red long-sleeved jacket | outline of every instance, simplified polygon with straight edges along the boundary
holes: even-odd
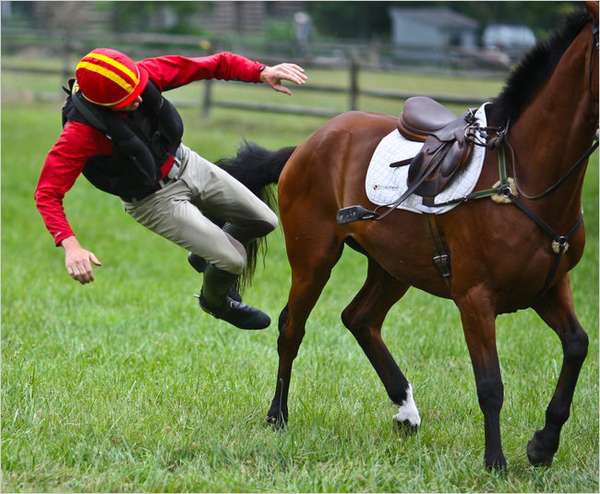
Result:
[[[72,186],[81,173],[86,162],[90,157],[98,155],[108,155],[112,153],[112,143],[101,132],[83,123],[70,121],[64,128],[58,140],[49,152],[42,169],[34,196],[37,208],[57,246],[66,238],[74,235],[65,215],[63,204],[64,195]],[[150,79],[161,92],[176,88],[197,80],[210,79],[239,80],[249,82],[259,82],[261,69],[264,65],[235,54],[225,52],[206,57],[192,58],[180,56],[166,56],[146,59],[138,63],[147,70]]]

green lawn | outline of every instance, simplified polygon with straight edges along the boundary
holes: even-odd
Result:
[[[534,469],[528,465],[524,447],[535,429],[540,427],[561,366],[559,339],[530,310],[498,318],[498,344],[505,387],[502,430],[509,471],[505,477],[483,470],[483,427],[471,367],[455,305],[412,289],[390,313],[385,324],[386,341],[413,385],[423,428],[412,438],[397,434],[392,422],[394,410],[372,368],[351,335],[342,326],[339,314],[364,282],[365,258],[347,249],[307,324],[307,334],[295,364],[290,396],[290,426],[285,432],[274,432],[263,423],[274,390],[277,361],[275,323],[265,332],[245,333],[200,313],[193,296],[202,281],[187,265],[184,252],[145,230],[122,212],[120,202],[80,180],[66,198],[65,207],[79,240],[103,261],[94,284],[80,287],[64,271],[62,250],[55,248],[33,204],[33,191],[44,156],[59,133],[59,104],[26,104],[15,97],[28,83],[18,76],[7,75],[3,87],[2,140],[2,491],[397,491],[598,492],[598,157],[589,168],[584,197],[588,242],[583,259],[571,276],[579,318],[590,334],[590,350],[575,396],[571,418],[564,429],[560,449],[551,468]],[[185,110],[185,142],[211,160],[232,154],[244,137],[271,149],[300,142],[324,122],[320,119],[215,110],[210,121],[201,120],[198,110]],[[276,317],[286,301],[290,275],[280,229],[270,236],[270,251],[245,299]],[[389,77],[371,80],[375,87],[461,94],[494,94],[502,84],[481,81],[480,90],[447,77]],[[295,104],[314,104],[344,108],[344,102],[302,93],[296,100],[225,84],[216,87],[218,96],[245,99],[263,97]],[[401,107],[364,100],[363,109],[397,112]],[[59,81],[45,80],[44,90],[51,91]],[[200,96],[201,88],[197,84],[184,90]]]

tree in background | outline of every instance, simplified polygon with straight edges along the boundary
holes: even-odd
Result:
[[[197,34],[203,31],[193,23],[194,15],[209,11],[212,7],[212,2],[160,1],[134,1],[119,1],[115,2],[101,2],[104,8],[111,10],[114,32],[129,32],[151,30],[181,34],[192,33]]]
[[[557,1],[547,2],[525,1],[475,2],[462,1],[458,2],[439,2],[454,10],[477,20],[484,25],[493,23],[524,24],[530,27],[537,36],[542,36],[554,30],[563,18],[568,14],[581,7],[582,2],[572,1]]]
[[[306,9],[313,18],[318,32],[329,37],[369,39],[387,37],[391,30],[389,12],[390,7],[411,8],[446,8],[465,15],[478,21],[484,26],[491,23],[524,24],[533,29],[537,36],[542,36],[555,28],[565,14],[574,10],[581,2],[564,1],[548,2],[519,1],[501,2],[438,1],[434,2],[396,1],[387,2],[377,1],[360,1],[356,2],[306,2]]]
[[[477,20],[483,28],[490,23],[524,24],[532,28],[537,36],[541,36],[554,29],[564,15],[580,6],[581,2],[571,1],[453,1],[444,0],[440,1],[308,1],[298,2],[298,10],[306,10],[311,16],[319,34],[328,38],[384,39],[389,37],[391,28],[390,7],[409,8],[447,8]],[[95,10],[106,15],[109,20],[105,28],[118,32],[168,32],[180,34],[205,34],[196,21],[204,14],[212,12],[214,1],[189,2],[185,1],[145,1],[47,2],[43,1],[29,2],[5,2],[10,9],[12,24],[16,20],[34,20],[32,25],[47,29],[58,28],[68,31],[74,15],[80,17]],[[273,31],[277,38],[289,37],[292,25],[284,26],[284,19],[271,19],[268,31]],[[74,11],[66,15],[62,14],[67,11]],[[82,9],[82,14],[74,12]]]

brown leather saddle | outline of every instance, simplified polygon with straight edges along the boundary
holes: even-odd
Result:
[[[451,181],[470,158],[474,143],[468,137],[470,131],[476,123],[472,110],[468,110],[462,117],[458,117],[445,107],[431,98],[418,96],[410,98],[406,101],[404,109],[398,121],[398,131],[409,140],[425,142],[422,149],[414,158],[389,165],[394,166],[410,165],[407,186],[413,193],[424,197],[423,204],[432,203],[434,197],[448,186]]]

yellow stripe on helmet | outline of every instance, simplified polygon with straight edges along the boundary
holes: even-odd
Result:
[[[133,72],[126,66],[117,61],[110,57],[99,53],[91,52],[82,59],[88,58],[102,61],[116,68],[131,78],[135,85],[137,85],[139,81],[138,75]]]
[[[134,87],[118,75],[111,71],[103,67],[96,65],[92,63],[82,61],[77,65],[76,70],[83,68],[99,74],[111,80],[124,89],[129,95],[134,89]]]

